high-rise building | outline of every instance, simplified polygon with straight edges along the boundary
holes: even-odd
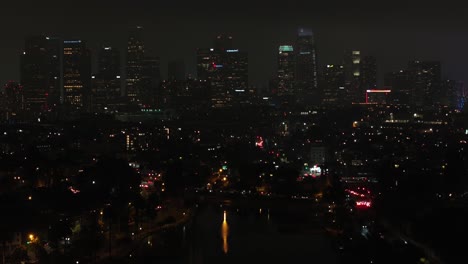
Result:
[[[139,26],[130,31],[127,44],[126,63],[126,95],[130,102],[140,104],[142,86],[141,88],[141,80],[143,73],[143,66],[145,58],[145,48],[143,40],[143,28]]]
[[[84,41],[74,39],[76,40],[65,40],[63,43],[63,73],[64,95],[64,103],[72,110],[86,111],[89,106],[90,108],[91,76],[91,55],[89,50],[87,49]]]
[[[391,94],[390,103],[400,105],[413,105],[414,96],[413,93],[414,92],[413,85],[410,74],[407,70],[401,70],[396,72],[386,73],[384,80],[384,85],[385,89],[388,89],[392,91]]]
[[[61,79],[60,66],[61,63],[60,40],[43,36],[34,36],[26,38],[24,50],[21,56],[20,77],[20,82],[24,88],[25,104],[25,109],[35,114],[49,110],[51,106],[58,104],[60,96]]]
[[[185,63],[184,60],[180,59],[179,60],[175,60],[169,61],[168,66],[168,77],[167,79],[171,81],[173,80],[182,81],[186,79]]]
[[[436,94],[434,103],[441,105],[448,106],[452,108],[459,109],[463,109],[464,101],[465,97],[466,97],[463,84],[462,82],[454,80],[444,80],[441,85],[441,88],[437,94]]]
[[[3,97],[2,110],[6,112],[7,115],[6,118],[7,119],[18,114],[24,110],[24,91],[22,86],[16,82],[11,81],[4,85],[3,93]]]
[[[155,104],[155,99],[157,92],[158,87],[160,84],[161,79],[160,68],[160,61],[159,57],[145,57],[142,64],[141,78],[140,81],[140,94],[139,98],[140,106],[147,107],[153,107]]]
[[[298,96],[313,94],[317,89],[317,74],[316,51],[314,37],[312,31],[308,29],[301,28],[298,30],[298,34],[294,48],[295,48],[295,58],[296,64],[295,69],[296,91]]]
[[[278,62],[277,83],[276,94],[279,96],[288,95],[292,95],[294,92],[294,83],[295,79],[294,75],[295,71],[295,59],[294,49],[292,45],[280,45],[278,53]]]
[[[408,70],[412,79],[414,92],[413,93],[414,99],[413,101],[416,106],[424,106],[429,107],[434,104],[435,95],[440,88],[441,82],[441,65],[439,61],[419,61],[410,61],[408,64]]]
[[[225,78],[225,82],[228,93],[232,93],[233,99],[233,104],[245,104],[250,102],[252,94],[252,90],[249,90],[248,81],[248,54],[238,49],[228,49],[224,51],[224,57],[225,59],[223,69]]]
[[[238,49],[230,48],[212,49],[197,49],[197,74],[199,79],[205,81],[210,90],[212,105],[214,107],[224,107],[243,102],[248,101],[249,94],[248,85],[248,54]],[[216,37],[214,45],[220,47],[231,47],[225,44],[225,38]],[[232,38],[227,38],[229,44]]]
[[[376,89],[377,87],[377,69],[376,58],[372,56],[364,56],[361,61],[360,79],[361,85],[361,91],[362,93],[366,91],[367,90]]]
[[[345,70],[343,65],[336,65],[330,64],[332,65],[326,65],[323,71],[323,85],[322,83],[323,88],[322,103],[326,105],[334,105],[332,106],[342,105],[347,99],[347,93],[345,87]]]
[[[122,85],[121,78],[120,55],[119,51],[112,47],[102,47],[98,53],[98,73],[92,77],[92,92],[93,110],[99,112],[116,111],[118,99],[121,97],[121,89]]]
[[[364,92],[361,88],[361,52],[357,50],[346,50],[344,56],[343,62],[345,77],[345,89],[347,93],[347,98],[348,103],[355,102],[362,102],[364,98]]]

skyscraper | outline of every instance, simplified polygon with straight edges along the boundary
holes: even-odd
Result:
[[[411,79],[410,74],[407,70],[401,70],[396,72],[386,73],[384,80],[384,84],[385,88],[391,90],[391,103],[399,105],[413,105],[414,96],[413,95],[414,87]]]
[[[141,106],[146,107],[153,107],[155,104],[155,99],[157,91],[159,85],[161,80],[160,67],[160,61],[159,57],[145,57],[142,64],[142,68],[140,80],[140,90],[139,101]]]
[[[372,56],[364,56],[361,61],[361,69],[360,73],[361,91],[363,94],[366,90],[378,88],[377,87],[377,69],[376,58]]]
[[[408,70],[410,74],[413,84],[414,90],[413,94],[414,98],[413,102],[418,106],[424,106],[428,107],[433,105],[434,101],[434,97],[441,84],[441,65],[439,61],[410,61],[408,64]]]
[[[199,79],[205,80],[210,90],[212,105],[214,107],[222,107],[231,106],[242,101],[245,101],[248,96],[248,54],[238,49],[222,47],[230,47],[229,44],[232,38],[228,38],[227,45],[225,39],[218,36],[215,40],[214,46],[220,47],[220,49],[211,48],[209,49],[197,49],[197,74]]]
[[[3,94],[3,102],[2,109],[7,113],[6,119],[8,119],[12,116],[19,114],[24,108],[24,91],[22,86],[16,82],[11,81],[4,85]]]
[[[357,50],[346,50],[345,52],[343,61],[345,77],[345,88],[347,95],[348,103],[355,102],[362,102],[364,98],[364,92],[361,88],[361,52]]]
[[[292,45],[284,45],[280,46],[279,45],[278,58],[277,86],[276,94],[279,96],[288,95],[292,95],[294,91],[294,84],[295,62],[294,49]]]
[[[45,36],[34,36],[32,37],[28,37],[25,42],[25,48],[21,58],[21,82],[26,89],[25,93],[26,101],[26,109],[35,112],[43,111],[46,107],[48,90],[47,88],[48,84],[47,69],[47,41]]]
[[[91,55],[89,50],[87,49],[84,41],[74,39],[76,40],[65,40],[63,43],[63,72],[64,94],[64,103],[72,110],[89,110],[85,108],[90,107],[91,73]]]
[[[314,37],[312,31],[308,29],[299,28],[295,46],[295,58],[296,62],[295,71],[296,88],[297,94],[302,97],[301,95],[305,95],[314,93],[317,89],[317,74],[316,53]]]
[[[130,102],[136,103],[140,104],[141,94],[141,81],[144,61],[145,55],[145,48],[142,36],[143,28],[139,26],[130,31],[127,44],[126,63],[126,95]]]
[[[114,111],[118,99],[121,95],[121,78],[120,55],[119,51],[112,47],[103,47],[99,50],[98,57],[98,72],[92,79],[92,84],[93,110],[99,112]]]
[[[186,79],[185,67],[185,63],[184,60],[180,59],[179,60],[175,60],[169,61],[168,66],[168,80],[172,80],[183,81]]]
[[[325,66],[323,72],[323,92],[322,103],[326,105],[338,106],[343,104],[343,102],[347,100],[347,93],[345,89],[345,70],[343,65],[335,65],[331,64]]]

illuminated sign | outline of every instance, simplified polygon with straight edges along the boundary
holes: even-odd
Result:
[[[392,91],[390,90],[377,90],[373,89],[375,90],[366,90],[367,93],[389,93]]]
[[[283,46],[279,46],[279,51],[282,52],[292,52],[293,50],[293,46],[289,45],[281,45]]]
[[[66,40],[65,39],[64,44],[77,44],[81,43],[81,40],[72,40],[68,41]]]
[[[311,54],[311,52],[300,52],[300,55],[307,55]]]
[[[310,175],[313,177],[320,176],[322,171],[322,169],[316,165],[315,165],[311,168],[310,169]]]
[[[243,89],[236,89],[235,92],[245,92],[245,90]]]
[[[371,207],[371,202],[369,201],[356,201],[356,206],[362,208],[367,208]]]
[[[255,141],[255,146],[256,146],[262,149],[264,146],[264,142],[262,137],[261,136],[257,136],[256,143]]]
[[[224,66],[222,65],[215,65],[216,68],[222,68]]]
[[[229,49],[225,51],[229,53],[235,53],[240,51],[237,49]]]

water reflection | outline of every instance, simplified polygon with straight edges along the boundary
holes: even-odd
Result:
[[[227,214],[225,210],[224,212],[224,217],[222,225],[221,233],[222,233],[223,247],[223,251],[226,255],[228,252],[228,237],[229,229],[227,221]]]

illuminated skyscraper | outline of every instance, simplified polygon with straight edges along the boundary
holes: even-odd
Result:
[[[136,27],[130,31],[127,44],[126,63],[126,94],[130,102],[140,103],[142,86],[141,88],[141,80],[143,73],[143,67],[145,56],[145,49],[142,37],[143,27]]]
[[[198,78],[205,81],[210,90],[212,107],[224,107],[231,106],[237,103],[248,101],[249,94],[248,85],[248,54],[238,49],[228,48],[221,47],[229,47],[232,38],[228,38],[228,41],[222,38],[217,37],[214,44],[221,49],[197,49],[197,72]]]
[[[65,40],[63,43],[63,73],[64,95],[64,103],[73,110],[89,110],[85,108],[90,107],[90,101],[89,103],[91,88],[91,57],[90,52],[86,47],[85,42],[81,40]]]
[[[361,88],[361,52],[357,50],[347,50],[345,52],[343,61],[345,77],[345,85],[346,95],[348,103],[357,102],[363,102],[365,93]]]
[[[294,49],[292,45],[283,45],[279,46],[278,57],[278,61],[277,84],[277,89],[276,94],[280,96],[287,95],[292,95],[294,91],[294,84],[295,62]]]
[[[314,37],[312,31],[308,29],[301,28],[298,30],[298,34],[295,46],[295,61],[296,59],[295,74],[297,96],[306,95],[316,92],[317,88],[317,74],[316,53]]]
[[[335,65],[326,65],[323,71],[323,97],[322,102],[326,105],[331,105],[335,106],[342,105],[347,99],[346,95],[347,95],[345,87],[345,70],[343,65]]]

